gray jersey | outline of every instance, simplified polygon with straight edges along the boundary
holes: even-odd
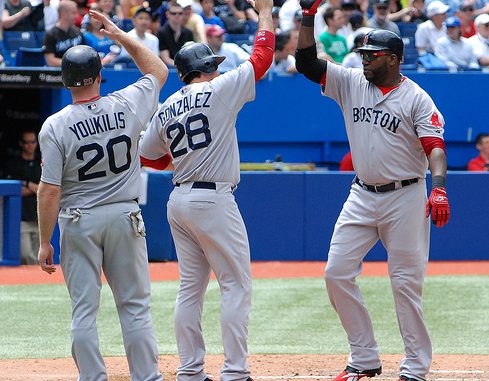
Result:
[[[339,65],[330,65],[327,69],[326,84],[323,94],[336,100],[342,110],[352,154],[353,165],[359,178],[369,184],[383,184],[410,178],[424,178],[428,167],[428,162],[419,138],[424,137],[434,137],[443,138],[444,120],[430,96],[414,82],[405,77],[400,86],[384,95],[378,87],[366,80],[362,70],[344,68]]]
[[[255,80],[252,62],[246,61],[237,68],[219,76],[211,81],[191,84],[186,86],[168,98],[155,115],[142,140],[141,147],[141,155],[148,159],[155,160],[169,152],[173,156],[174,169],[173,183],[183,183],[193,181],[222,182],[237,184],[240,178],[239,155],[235,125],[238,113],[244,104],[255,98]]]
[[[61,208],[89,208],[95,206],[139,198],[140,190],[140,166],[138,150],[139,135],[156,109],[158,104],[160,87],[157,79],[151,75],[145,75],[134,84],[96,100],[70,105],[47,119],[43,125],[39,135],[39,140],[43,163],[41,180],[46,183],[61,186]]]

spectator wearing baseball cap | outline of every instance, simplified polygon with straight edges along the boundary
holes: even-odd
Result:
[[[475,9],[474,5],[470,3],[465,2],[460,5],[459,9],[455,15],[460,19],[461,23],[461,27],[462,37],[469,38],[476,34],[474,19],[475,15]]]
[[[355,10],[350,14],[349,21],[350,26],[352,31],[347,37],[347,45],[348,49],[352,49],[355,44],[354,40],[355,41],[358,35],[363,36],[374,29],[367,26],[365,17],[363,13],[357,10]]]
[[[363,68],[362,59],[360,54],[355,50],[363,45],[364,39],[366,33],[358,33],[354,39],[354,44],[352,48],[350,53],[346,55],[342,63],[342,66],[348,68]],[[341,171],[341,164],[340,169]],[[350,159],[351,161],[351,156]]]
[[[478,69],[479,65],[472,47],[465,38],[461,37],[461,23],[459,18],[455,17],[448,17],[445,23],[447,30],[447,34],[438,40],[434,50],[436,56],[446,63],[449,69]]]
[[[154,53],[159,56],[159,42],[158,38],[154,35],[148,32],[152,21],[151,14],[151,10],[145,7],[141,7],[136,10],[133,16],[133,24],[134,28],[127,33],[134,39],[150,49]],[[114,62],[128,62],[133,61],[126,49],[122,48],[119,56]]]
[[[192,7],[193,3],[193,0],[177,0],[177,3],[183,8],[182,23],[187,29],[191,30],[193,34],[193,38],[195,42],[201,42],[205,43],[207,42],[205,30],[205,24],[203,18],[198,14],[194,12]]]
[[[237,44],[224,42],[224,38],[225,30],[218,25],[208,25],[206,28],[206,35],[208,44],[216,55],[227,57],[219,66],[218,69],[221,72],[225,72],[233,69],[249,59],[250,55],[240,47]]]
[[[374,29],[382,29],[390,31],[400,36],[400,31],[398,25],[388,19],[388,16],[390,12],[389,7],[389,0],[376,0],[374,4],[374,14],[368,21],[368,26]]]
[[[478,60],[480,66],[489,67],[489,14],[482,14],[477,16],[474,21],[476,30],[476,34],[468,39],[468,43],[472,46],[475,55]]]
[[[435,0],[430,3],[427,8],[427,15],[430,19],[418,26],[415,35],[415,42],[419,55],[423,55],[427,53],[434,53],[434,48],[438,40],[446,35],[446,27],[444,23],[446,19],[449,8],[447,5],[438,0]]]

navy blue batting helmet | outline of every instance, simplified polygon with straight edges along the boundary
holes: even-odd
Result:
[[[225,57],[215,55],[211,48],[206,43],[190,43],[190,44],[183,46],[176,54],[174,58],[174,63],[180,79],[183,81],[188,74],[193,72],[210,73],[215,72],[218,68],[219,64],[224,61]]]
[[[102,66],[100,57],[96,50],[89,46],[83,45],[77,45],[69,49],[63,54],[61,67],[62,71],[62,80],[65,87],[81,87],[90,85],[94,83],[101,70]]]
[[[355,50],[358,52],[367,51],[391,51],[398,56],[399,61],[402,61],[404,50],[404,44],[402,40],[396,33],[386,30],[380,29],[376,29],[366,34],[364,40],[364,45]]]

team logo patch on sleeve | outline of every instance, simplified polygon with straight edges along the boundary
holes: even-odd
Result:
[[[443,127],[443,124],[439,117],[438,113],[436,111],[432,114],[430,122],[434,127],[441,128]]]

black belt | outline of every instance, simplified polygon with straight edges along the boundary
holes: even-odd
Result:
[[[196,181],[195,183],[194,181],[191,188],[194,189],[205,189],[216,190],[216,183],[214,182],[206,182]],[[176,183],[175,186],[178,187],[180,186],[180,183]]]
[[[354,182],[363,188],[369,191],[377,193],[382,193],[392,191],[396,189],[396,182],[388,183],[390,184],[378,185],[371,185],[363,183],[356,175],[354,181]],[[404,187],[414,183],[416,183],[420,180],[417,178],[413,178],[411,179],[403,180],[399,183],[401,183],[401,187]]]

